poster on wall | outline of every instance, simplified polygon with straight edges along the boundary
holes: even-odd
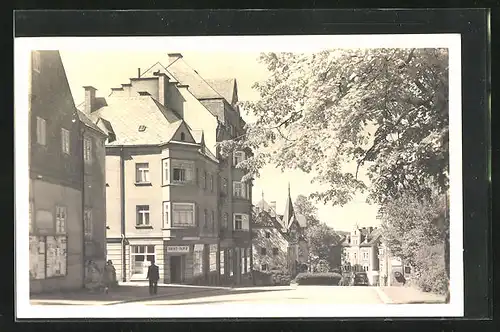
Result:
[[[44,237],[30,236],[29,246],[29,250],[30,278],[33,279],[41,279],[45,278],[45,246]]]
[[[217,261],[216,263],[217,256],[217,252],[218,252],[217,248],[217,244],[211,244],[209,247],[209,261],[210,271],[216,271],[217,269]]]
[[[47,236],[47,277],[60,276],[64,276],[66,273],[66,236]]]

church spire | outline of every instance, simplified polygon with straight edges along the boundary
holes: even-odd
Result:
[[[294,216],[294,212],[293,205],[290,192],[290,183],[288,183],[288,196],[286,200],[285,211],[283,217],[283,224],[286,229],[288,229],[291,223]]]

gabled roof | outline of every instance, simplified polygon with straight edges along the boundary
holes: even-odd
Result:
[[[116,136],[116,140],[107,144],[108,146],[125,145],[154,145],[168,143],[176,132],[183,122],[173,113],[157,102],[150,96],[120,97],[111,97],[106,97],[107,105],[90,114],[90,118],[96,123],[100,118],[111,124],[112,129]],[[146,130],[140,131],[139,126],[144,126]]]
[[[86,126],[94,130],[100,134],[104,135],[102,136],[107,136],[107,133],[106,133],[102,130],[95,124],[92,121],[85,113],[79,110],[77,110],[77,112],[80,122],[81,122]]]
[[[371,233],[367,234],[365,241],[359,246],[365,247],[368,246],[372,246],[380,239],[382,235],[382,231],[379,229],[373,229]]]
[[[200,75],[181,58],[171,63],[165,67],[167,71],[175,80],[184,85],[188,85],[188,88],[193,95],[198,99],[224,99],[224,97],[218,92]]]
[[[222,78],[218,79],[206,79],[206,82],[213,88],[222,96],[224,97],[229,104],[233,105],[235,101],[234,99],[235,95],[236,83],[236,79],[232,78]]]

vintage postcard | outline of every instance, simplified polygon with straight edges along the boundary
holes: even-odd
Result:
[[[18,318],[293,317],[463,317],[461,72],[460,35],[447,34],[421,35],[306,36],[15,38],[16,286],[16,314]]]

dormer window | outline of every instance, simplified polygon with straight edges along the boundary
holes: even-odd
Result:
[[[138,127],[138,131],[140,132],[144,132],[146,130],[146,126],[145,125],[141,125]]]

